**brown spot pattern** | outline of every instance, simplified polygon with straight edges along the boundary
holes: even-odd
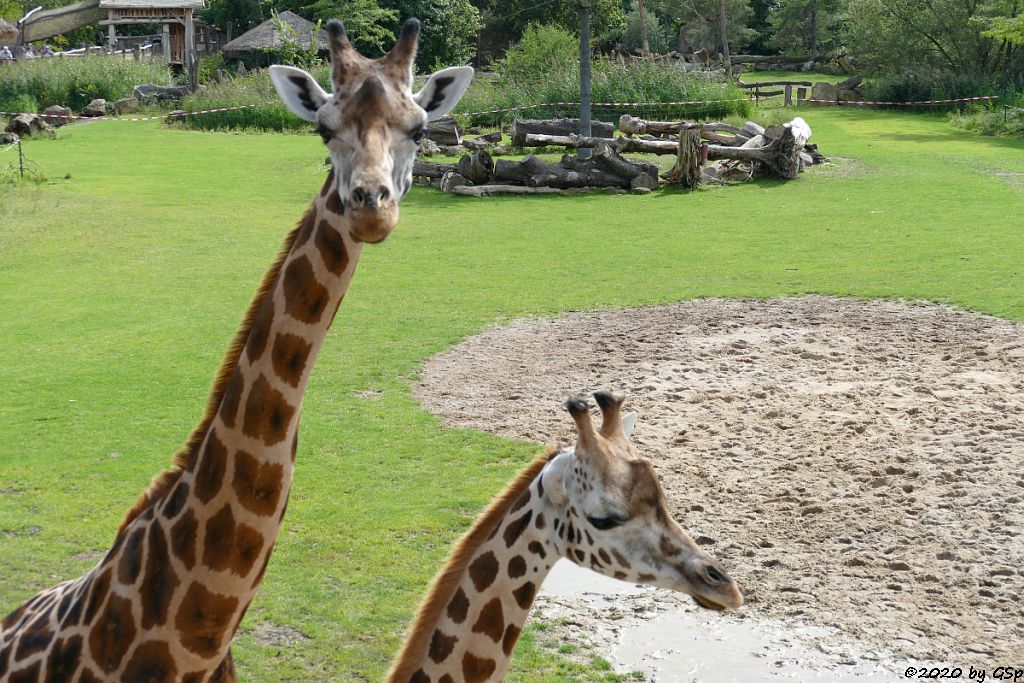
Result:
[[[535,523],[536,529],[543,530],[546,526],[546,521],[543,512],[538,513]]]
[[[9,683],[37,683],[41,667],[42,662],[38,661],[26,668],[12,673],[9,679]]]
[[[158,641],[147,641],[138,646],[128,661],[122,676],[122,681],[135,681],[141,683],[169,683],[176,679],[177,669],[166,642]]]
[[[484,658],[478,657],[467,651],[464,655],[462,663],[462,671],[466,683],[481,683],[489,678],[496,668],[496,662],[490,658]]]
[[[180,582],[174,571],[170,561],[166,539],[161,525],[155,522],[150,527],[147,540],[148,544],[146,571],[140,590],[142,613],[141,625],[144,630],[166,623],[169,606],[173,595]]]
[[[542,560],[546,557],[546,552],[542,544],[536,541],[531,541],[528,546],[528,549],[532,554],[539,555]]]
[[[508,573],[509,577],[514,579],[523,576],[527,570],[527,564],[524,558],[519,555],[517,555],[510,560],[509,559],[508,568]]]
[[[499,564],[493,552],[488,551],[475,559],[469,566],[469,575],[474,586],[477,592],[481,592],[491,585],[494,581],[497,575],[499,568]]]
[[[456,624],[460,624],[466,619],[469,606],[469,602],[465,593],[460,586],[453,596],[447,607],[447,616]]]
[[[180,633],[182,645],[192,652],[204,658],[210,658],[218,653],[238,606],[238,599],[213,593],[197,582],[193,582],[187,590],[175,620],[175,626]]]
[[[432,637],[428,652],[430,659],[437,663],[443,662],[452,652],[457,641],[457,636],[452,635],[448,635],[439,630],[435,630]]]
[[[184,507],[188,497],[189,491],[189,486],[187,482],[179,480],[167,498],[162,511],[163,516],[167,519],[170,520],[177,516]]]
[[[330,225],[328,221],[322,219],[318,226],[315,241],[316,246],[320,253],[326,268],[334,274],[339,276],[343,274],[349,263],[349,257],[341,234]]]
[[[533,512],[531,510],[526,512],[523,516],[516,520],[509,523],[504,532],[503,537],[507,548],[511,548],[518,540],[532,519]]]
[[[74,674],[78,669],[81,662],[83,639],[80,635],[57,641],[52,649],[47,662],[45,683],[60,683],[71,680]]]
[[[191,570],[195,566],[196,556],[196,538],[198,530],[198,524],[194,513],[190,508],[172,527],[170,533],[171,548],[174,555],[181,560],[187,570]]]
[[[516,512],[523,507],[528,503],[531,497],[531,491],[527,488],[518,499],[510,510],[508,514],[510,515]]]
[[[288,427],[295,412],[295,408],[287,403],[282,393],[272,387],[266,377],[262,373],[253,384],[246,402],[243,429],[245,435],[262,440],[266,445],[271,446],[281,442],[286,437]]]
[[[284,381],[292,387],[298,387],[300,382],[310,353],[313,345],[300,336],[290,333],[276,334],[272,352],[272,362],[275,373]]]
[[[273,289],[270,288],[253,319],[246,345],[246,353],[251,364],[255,362],[261,357],[265,350],[269,339],[270,330],[273,322],[275,313]]]
[[[613,548],[611,551],[613,556],[620,566],[626,569],[630,569],[631,565],[627,558],[626,558],[617,550]]]
[[[93,580],[92,591],[85,612],[85,622],[91,623],[100,607],[105,600],[108,592],[111,578],[111,570],[109,568]]]
[[[104,672],[111,673],[117,670],[135,637],[136,629],[132,615],[130,600],[112,594],[105,609],[89,634],[90,653],[95,664]]]
[[[261,516],[269,516],[275,511],[280,498],[283,472],[283,466],[278,463],[262,463],[255,457],[244,451],[238,451],[235,458],[233,485],[238,500],[249,511]]]
[[[138,528],[131,532],[124,544],[118,566],[118,580],[121,584],[129,586],[134,584],[142,570],[142,540],[144,533],[144,528]]]
[[[249,574],[253,566],[259,558],[264,544],[263,536],[259,531],[243,523],[238,525],[236,529],[235,546],[231,564],[231,570],[238,575],[243,577]]]
[[[472,628],[472,633],[480,633],[489,637],[496,643],[500,641],[503,635],[505,625],[503,612],[500,598],[496,597],[485,604]]]
[[[236,529],[233,511],[230,503],[225,503],[221,509],[206,522],[205,533],[203,544],[203,564],[212,569],[220,571],[227,569],[233,553]]]
[[[195,480],[195,493],[201,502],[208,503],[219,491],[225,475],[228,448],[220,441],[215,430],[211,428],[203,452],[196,465]]]
[[[522,629],[511,623],[507,625],[502,641],[502,650],[506,656],[511,656],[511,655]]]
[[[534,583],[529,581],[513,591],[513,595],[521,608],[525,610],[529,608],[532,603],[536,593],[536,587]]]
[[[236,366],[230,377],[223,396],[220,409],[220,417],[226,427],[234,429],[243,391],[245,386],[243,376],[240,367]]]
[[[431,679],[424,671],[421,667],[414,673],[412,675],[409,680],[409,683],[430,683]]]
[[[284,274],[283,288],[285,299],[285,311],[295,319],[305,323],[314,324],[319,322],[329,301],[329,291],[317,281],[312,265],[306,256],[301,256],[293,260],[285,269]]]
[[[438,681],[438,683],[455,683],[453,678],[452,678],[450,674],[444,674]]]

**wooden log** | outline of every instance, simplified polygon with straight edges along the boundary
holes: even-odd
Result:
[[[529,187],[516,185],[498,184],[490,184],[488,185],[454,187],[451,192],[458,195],[481,197],[496,194],[558,194],[562,193],[562,189],[551,187]]]
[[[594,145],[594,154],[589,159],[581,159],[575,156],[564,155],[558,164],[547,164],[532,155],[518,162],[499,160],[495,163],[493,182],[536,187],[546,186],[559,188],[600,187],[618,187],[631,190],[633,182],[638,176],[645,175],[656,182],[658,170],[656,165],[624,159],[605,141]],[[573,136],[582,140],[589,139]]]
[[[742,131],[749,136],[752,137],[764,134],[765,130],[763,126],[751,121],[746,121],[742,127]]]
[[[772,176],[787,179],[795,178],[804,167],[800,155],[807,140],[803,136],[805,131],[799,126],[787,125],[781,135],[773,140],[768,140],[764,146],[755,147],[758,138],[753,138],[748,144],[752,146],[728,147],[708,145],[708,158],[712,160],[728,159],[755,162],[761,165],[757,169]]]
[[[432,140],[439,145],[460,145],[462,141],[461,135],[454,117],[444,117],[435,121],[428,123],[426,127],[426,137]]]
[[[470,181],[456,171],[448,171],[441,177],[439,187],[444,192],[452,192],[457,188],[470,185]]]
[[[580,124],[579,119],[571,118],[539,120],[518,119],[514,121],[511,134],[513,146],[525,146],[526,136],[533,134],[550,135],[568,135],[580,133]],[[592,121],[592,137],[599,138],[610,138],[614,136],[614,127],[610,124],[596,121]]]
[[[494,173],[494,161],[488,152],[484,150],[479,150],[470,155],[463,156],[458,163],[458,173],[468,179],[475,185],[480,185],[490,181]]]
[[[413,173],[414,177],[426,177],[438,179],[442,177],[446,171],[458,171],[457,164],[433,162],[414,159]]]
[[[707,159],[708,146],[701,143],[701,127],[699,123],[683,129],[679,135],[679,149],[676,163],[671,170],[663,175],[667,183],[680,186],[689,191],[694,189],[698,186],[701,179],[701,172],[700,168]]]
[[[646,140],[628,137],[606,138],[585,137],[577,135],[561,136],[541,135],[529,134],[522,146],[562,146],[570,148],[592,148],[602,144],[608,146],[616,152],[634,152],[675,155],[678,151],[678,142],[671,140]]]
[[[809,87],[813,85],[813,83],[809,81],[795,81],[783,80],[781,81],[772,81],[749,83],[736,83],[740,88],[747,89],[754,89],[763,87],[780,86],[805,86]]]

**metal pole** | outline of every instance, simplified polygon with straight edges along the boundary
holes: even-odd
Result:
[[[580,132],[582,136],[590,137],[592,132],[591,121],[591,72],[590,49],[590,7],[589,0],[580,1],[581,15],[580,60]],[[592,154],[591,148],[579,148],[578,153],[579,158],[590,158]]]

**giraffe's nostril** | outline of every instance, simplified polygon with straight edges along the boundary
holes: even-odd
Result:
[[[381,202],[387,201],[390,196],[389,190],[385,186],[380,186],[378,194],[378,200]]]
[[[352,190],[352,199],[355,204],[359,205],[364,203],[366,196],[365,191],[361,187],[357,187]]]
[[[726,583],[730,581],[729,577],[723,572],[714,566],[709,564],[706,571],[708,577],[712,582],[719,583]]]

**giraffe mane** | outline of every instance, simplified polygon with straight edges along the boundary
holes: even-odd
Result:
[[[390,683],[396,683],[408,681],[427,648],[438,618],[451,600],[475,552],[488,538],[513,505],[534,480],[553,456],[562,449],[557,444],[549,444],[545,451],[519,472],[515,480],[496,496],[467,532],[457,541],[443,568],[435,577],[414,619],[408,635],[384,680]]]
[[[149,507],[163,498],[193,461],[221,404],[228,383],[247,341],[257,313],[264,299],[271,294],[282,266],[299,233],[307,224],[315,220],[315,204],[311,204],[301,220],[286,236],[276,259],[265,275],[251,302],[219,368],[212,386],[204,414],[184,445],[175,454],[170,468],[160,472],[152,479],[146,491],[142,493],[127,513],[118,530],[118,538],[129,524]]]

